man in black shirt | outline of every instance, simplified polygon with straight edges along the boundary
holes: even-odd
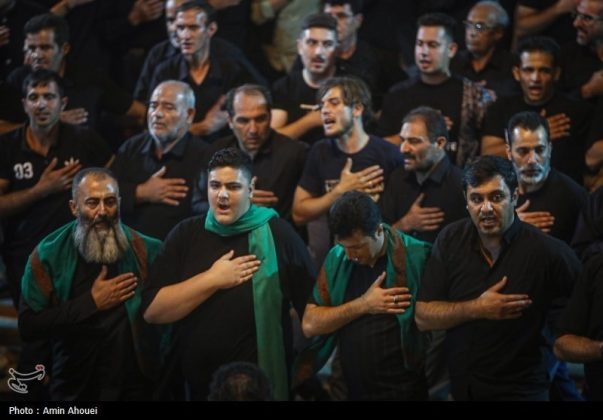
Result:
[[[312,285],[314,272],[305,246],[288,223],[279,218],[275,210],[251,204],[251,162],[247,156],[234,147],[216,152],[209,163],[208,184],[210,209],[206,217],[190,218],[177,225],[168,236],[151,272],[151,277],[143,297],[144,317],[150,323],[175,323],[172,358],[166,373],[165,390],[176,391],[186,387],[187,399],[202,400],[207,398],[212,374],[221,365],[235,361],[245,361],[258,364],[269,376],[276,400],[289,399],[289,370],[292,360],[292,332],[290,308],[295,308],[301,319]]]
[[[417,329],[414,319],[414,298],[418,290],[423,268],[429,252],[430,246],[382,223],[377,204],[367,194],[353,191],[345,194],[334,203],[329,214],[329,226],[337,244],[329,253],[317,280],[313,295],[308,302],[302,324],[306,336],[320,336],[326,341],[319,353],[322,359],[317,364],[323,363],[329,358],[328,350],[333,351],[336,339],[340,350],[343,372],[348,391],[348,400],[427,400],[427,388],[424,374],[425,338]]]
[[[161,328],[145,324],[139,311],[141,290],[148,274],[148,269],[158,252],[161,244],[158,240],[146,237],[121,224],[119,216],[119,191],[117,180],[104,168],[88,168],[78,173],[73,180],[71,211],[77,220],[61,227],[42,240],[31,255],[23,277],[23,290],[19,318],[20,332],[25,339],[49,339],[53,346],[53,364],[50,377],[51,399],[60,401],[71,400],[132,400],[149,399],[153,377],[157,374],[160,361],[159,341]]]
[[[291,213],[294,192],[302,173],[307,152],[307,144],[292,140],[270,128],[272,102],[270,93],[265,87],[258,85],[244,85],[230,91],[226,96],[225,105],[229,118],[229,125],[234,134],[212,144],[212,151],[230,147],[236,147],[249,156],[252,161],[253,187],[252,203],[261,206],[273,207],[279,214],[283,218],[291,221]]]
[[[440,112],[428,107],[420,107],[411,111],[403,120],[400,136],[402,141],[401,150],[404,160],[404,165],[394,170],[387,185],[381,201],[381,207],[384,221],[418,239],[432,243],[441,229],[450,223],[466,216],[464,200],[461,185],[462,171],[451,163],[445,152],[445,146],[448,139],[448,131],[443,117]]]
[[[592,114],[591,107],[587,104],[568,99],[557,92],[556,83],[560,76],[559,57],[559,47],[552,39],[544,37],[532,37],[522,41],[518,47],[517,54],[518,63],[513,69],[514,76],[521,86],[522,94],[500,98],[488,108],[484,122],[483,135],[481,142],[481,153],[506,157],[505,129],[512,116],[521,111],[534,111],[546,117],[549,125],[550,137],[554,145],[551,160],[552,166],[581,184],[585,163],[585,158]]]
[[[399,144],[400,140],[398,135],[401,121],[408,112],[416,107],[426,105],[441,111],[446,119],[450,135],[447,150],[453,163],[461,167],[478,155],[481,123],[487,105],[492,99],[487,91],[475,83],[468,80],[451,76],[449,64],[458,47],[453,38],[455,22],[451,17],[440,13],[424,14],[418,21],[418,28],[415,46],[415,60],[420,75],[393,86],[385,97],[379,122],[378,133],[394,144]]]
[[[195,111],[195,98],[192,89],[185,83],[178,81],[166,81],[156,87],[149,102],[148,115],[148,133],[142,133],[130,139],[121,146],[112,167],[120,184],[122,195],[122,209],[125,223],[147,235],[163,239],[176,224],[188,217],[205,212],[207,208],[207,200],[205,167],[208,145],[203,141],[191,135],[188,131],[192,123]]]
[[[67,206],[69,197],[68,190],[74,175],[83,167],[108,165],[112,157],[109,147],[95,132],[84,128],[62,123],[58,119],[67,102],[62,83],[57,74],[48,70],[37,70],[30,74],[24,84],[23,107],[29,118],[29,125],[4,135],[0,140],[0,215],[5,235],[2,252],[7,269],[7,278],[15,305],[19,303],[20,281],[27,258],[37,243],[48,234],[71,219]]]
[[[555,343],[555,353],[560,359],[575,363],[584,363],[585,373],[585,380],[584,395],[588,401],[603,401],[603,254],[599,253],[590,260],[585,266],[584,272],[576,286],[565,310],[561,317],[559,327],[560,333]]]
[[[572,250],[565,244],[520,221],[515,215],[514,209],[517,199],[517,178],[510,161],[495,156],[483,156],[467,167],[463,181],[470,217],[447,226],[436,239],[431,257],[427,264],[417,300],[416,317],[418,327],[422,330],[447,330],[445,346],[451,382],[451,393],[456,400],[548,400],[549,380],[542,350],[546,343],[543,333],[543,326],[554,299],[569,296],[581,269],[580,264]]]
[[[531,224],[545,232],[569,244],[574,233],[579,214],[586,203],[587,194],[585,190],[569,177],[551,168],[551,153],[553,146],[550,140],[548,124],[545,118],[532,111],[525,111],[512,116],[508,126],[508,143],[507,150],[508,158],[512,161],[518,180],[518,204],[516,210],[518,217],[524,222]]]

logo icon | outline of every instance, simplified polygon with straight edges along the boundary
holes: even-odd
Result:
[[[15,392],[22,394],[28,394],[28,387],[26,383],[35,379],[41,381],[45,376],[45,366],[41,364],[35,365],[35,371],[27,373],[21,373],[12,368],[8,370],[10,377],[7,381],[8,387]]]

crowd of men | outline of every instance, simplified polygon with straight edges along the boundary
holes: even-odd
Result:
[[[4,52],[0,86],[0,247],[5,287],[17,309],[22,348],[17,371],[24,376],[44,365],[47,382],[29,382],[29,399],[78,400],[339,399],[352,400],[603,400],[603,190],[594,191],[592,180],[603,167],[603,0],[481,1],[443,3],[354,0],[166,0],[0,1],[0,52]],[[565,362],[584,363],[585,381],[578,390]]]

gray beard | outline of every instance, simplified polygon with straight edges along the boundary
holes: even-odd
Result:
[[[127,238],[121,224],[117,223],[111,226],[108,231],[101,233],[97,232],[93,226],[87,226],[78,221],[72,237],[80,254],[87,263],[112,264],[118,261],[125,253],[129,246]]]

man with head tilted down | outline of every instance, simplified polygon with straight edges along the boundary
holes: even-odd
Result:
[[[159,364],[159,344],[162,329],[144,323],[140,311],[140,292],[148,274],[149,266],[159,250],[160,242],[142,235],[120,223],[119,207],[120,199],[117,181],[107,169],[89,168],[78,173],[73,180],[71,211],[77,219],[53,232],[39,243],[29,258],[22,281],[22,292],[19,319],[20,332],[25,339],[50,339],[53,351],[53,362],[50,389],[52,400],[134,400],[148,399]]]
[[[206,216],[188,219],[180,223],[170,232],[152,269],[150,282],[143,295],[144,316],[148,322],[160,324],[175,323],[172,351],[162,388],[172,392],[171,398],[184,398],[177,392],[183,390],[187,399],[202,400],[207,398],[212,375],[218,367],[233,361],[244,361],[258,364],[267,374],[277,400],[289,399],[289,366],[293,356],[292,329],[289,309],[292,305],[301,317],[312,286],[313,271],[306,248],[291,226],[272,209],[252,205],[251,164],[248,156],[236,148],[227,148],[214,154],[208,165],[208,194],[210,209]]]

